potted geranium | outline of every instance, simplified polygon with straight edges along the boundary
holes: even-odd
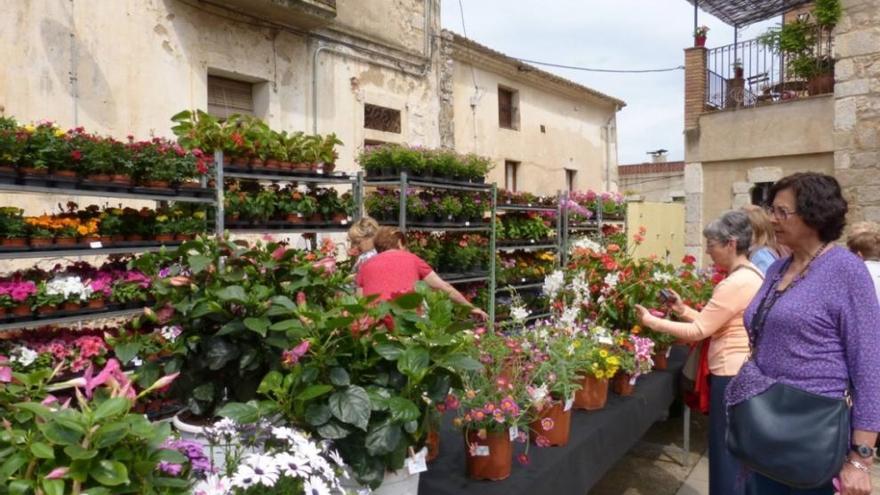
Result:
[[[101,213],[98,229],[101,239],[102,244],[108,246],[123,241],[125,237],[124,233],[123,216],[122,218],[123,210],[120,208],[108,208]]]
[[[173,241],[177,230],[177,224],[176,226],[177,219],[172,217],[165,213],[157,215],[155,218],[154,233],[154,238],[157,242],[164,243]]]
[[[707,34],[710,29],[705,25],[701,25],[695,29],[694,33],[694,37],[695,47],[704,47],[707,39]]]
[[[23,216],[23,210],[15,207],[2,207],[0,210],[0,245],[11,247],[23,247],[27,245],[27,225]]]
[[[32,309],[40,316],[45,316],[57,311],[59,305],[63,302],[64,298],[62,294],[50,289],[48,282],[42,281],[37,286],[37,291],[33,298]]]
[[[298,209],[299,213],[305,218],[308,223],[318,224],[323,223],[323,217],[319,212],[319,207],[318,200],[312,194],[303,194],[302,198],[299,200]]]
[[[63,274],[51,278],[52,279],[45,283],[45,292],[47,296],[60,296],[58,303],[63,311],[78,311],[83,303],[87,302],[91,294],[91,288],[86,284],[82,280],[79,276]]]
[[[0,283],[0,293],[5,293],[11,301],[9,308],[11,314],[18,317],[23,317],[31,315],[34,307],[34,299],[38,290],[36,285],[33,281],[27,280],[14,279],[10,281]]]

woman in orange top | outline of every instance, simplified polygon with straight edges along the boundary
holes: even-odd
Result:
[[[637,306],[638,316],[642,325],[656,331],[671,334],[685,341],[698,341],[710,337],[708,360],[710,372],[709,465],[710,495],[738,495],[744,493],[743,484],[738,482],[739,464],[725,447],[726,413],[724,407],[724,392],[729,382],[739,371],[749,353],[749,341],[743,322],[743,313],[763,283],[763,273],[748,260],[753,233],[748,215],[742,211],[730,211],[705,227],[703,234],[707,241],[707,253],[715,264],[729,273],[728,277],[716,286],[711,299],[702,311],[698,312],[684,304],[675,292],[669,307],[685,322],[677,322],[653,316],[643,306]]]

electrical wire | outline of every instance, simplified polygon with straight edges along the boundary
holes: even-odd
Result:
[[[524,63],[565,69],[585,71],[589,72],[608,73],[629,73],[633,74],[646,73],[655,73],[668,72],[680,70],[684,70],[685,66],[678,66],[669,68],[649,69],[607,69],[591,68],[579,66],[575,66],[546,62],[532,60],[523,58],[513,57],[514,59]]]

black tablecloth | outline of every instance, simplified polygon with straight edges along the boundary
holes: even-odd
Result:
[[[656,371],[640,378],[633,395],[629,397],[620,397],[610,392],[607,407],[598,411],[575,411],[572,416],[570,442],[564,447],[539,448],[532,444],[529,451],[530,465],[521,467],[515,459],[511,476],[506,480],[494,482],[469,480],[466,475],[463,434],[451,425],[452,416],[445,417],[441,430],[440,457],[430,464],[428,472],[421,474],[419,495],[447,495],[476,494],[483,495],[552,494],[557,495],[584,494],[628,451],[638,442],[654,422],[664,419],[677,395],[680,371],[685,361],[685,349],[675,349],[669,361],[669,370]],[[515,455],[523,451],[525,446],[517,443]]]

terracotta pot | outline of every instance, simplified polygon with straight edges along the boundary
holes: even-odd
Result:
[[[695,46],[698,47],[705,47],[705,45],[707,38],[706,36],[695,36]]]
[[[166,189],[170,188],[170,184],[168,181],[160,180],[149,180],[145,182],[145,186],[149,188]]]
[[[301,163],[294,163],[292,169],[298,171],[306,171],[310,170],[310,165],[307,163],[303,163],[299,162]]]
[[[48,170],[44,168],[27,167],[23,167],[19,169],[21,174],[24,176],[44,176],[48,175]]]
[[[225,165],[229,165],[232,163],[233,157],[227,154],[224,154],[223,159],[223,164]]]
[[[325,222],[323,216],[319,213],[314,213],[316,214],[312,214],[309,218],[309,222],[312,223],[321,223]]]
[[[292,170],[294,166],[295,165],[291,162],[287,161],[281,161],[280,165],[283,170]]]
[[[137,234],[129,234],[125,235],[125,240],[128,241],[143,241],[144,239],[143,235]]]
[[[116,184],[127,185],[131,185],[131,179],[129,176],[122,174],[113,174],[111,177],[111,181]]]
[[[74,246],[78,243],[76,237],[55,237],[55,244],[61,246]]]
[[[77,311],[81,308],[81,304],[77,302],[69,301],[67,301],[62,304],[61,309],[64,311]]]
[[[311,170],[313,172],[317,172],[319,167],[319,164],[317,163],[310,163],[309,166],[309,170]]]
[[[541,435],[548,440],[550,446],[563,446],[567,444],[569,440],[571,416],[571,409],[566,411],[564,402],[558,401],[552,405],[545,407],[539,414],[539,419],[529,424],[531,431],[535,433],[534,439]],[[544,428],[544,419],[549,419],[548,424],[552,421],[552,426],[549,430]]]
[[[259,158],[255,157],[254,157],[250,159],[250,165],[254,167],[261,167],[265,165],[265,161]]]
[[[607,401],[609,383],[607,379],[600,380],[591,375],[587,375],[582,382],[582,389],[575,392],[574,408],[586,410],[598,410],[604,408]]]
[[[94,174],[87,176],[87,179],[91,181],[98,182],[110,182],[110,176],[106,174]]]
[[[13,165],[7,164],[3,164],[1,165],[0,166],[0,174],[7,175],[15,175],[16,171],[16,167]]]
[[[27,246],[28,242],[27,238],[6,238],[1,240],[0,241],[0,245],[4,246],[15,247],[23,247]]]
[[[96,298],[93,298],[88,301],[87,306],[90,309],[103,309],[106,303],[104,297],[100,297]]]
[[[158,234],[155,236],[155,240],[159,242],[169,242],[174,241],[175,235],[176,234]]]
[[[175,234],[174,239],[176,241],[189,241],[194,239],[195,238],[194,234],[185,234],[177,233],[179,234]]]
[[[440,435],[435,431],[432,430],[427,432],[426,441],[426,445],[428,452],[426,458],[428,462],[435,460],[439,456],[440,450]]]
[[[52,173],[52,175],[56,177],[68,178],[72,178],[76,179],[77,175],[76,171],[72,170],[57,170]]]
[[[333,222],[337,223],[341,223],[347,221],[348,217],[349,216],[344,213],[337,213],[333,215],[332,220]]]
[[[116,243],[124,242],[126,240],[126,236],[122,234],[117,234],[110,236],[111,240],[111,243],[115,244]]]
[[[654,363],[653,370],[666,370],[668,367],[668,356],[669,348],[663,347],[665,348],[656,348],[652,357]]]
[[[80,239],[80,244],[89,245],[93,242],[101,242],[101,237],[97,236],[88,236]]]
[[[295,224],[301,224],[305,223],[305,219],[302,215],[298,214],[289,214],[286,216],[286,220],[288,223]]]
[[[180,184],[180,188],[185,189],[191,190],[194,189],[202,189],[201,182],[188,181],[187,182],[183,182]]]
[[[496,481],[508,478],[511,474],[513,455],[513,448],[507,431],[501,432],[487,432],[485,439],[480,439],[476,431],[467,432],[465,449],[466,457],[467,474],[471,479],[480,480],[492,480]],[[471,455],[472,452],[481,455]]]
[[[57,312],[57,307],[53,305],[45,305],[38,308],[37,307],[36,313],[41,316],[43,316],[51,314]]]
[[[112,245],[113,241],[112,237],[110,236],[100,236],[99,239],[103,246],[108,246]]]
[[[336,164],[334,163],[324,163],[323,165],[323,169],[324,173],[331,173],[335,170]]]
[[[631,383],[632,376],[627,373],[619,373],[614,377],[613,384],[613,391],[620,396],[629,396],[633,394],[635,387],[635,385]]]
[[[241,216],[237,215],[229,215],[224,217],[225,224],[226,223],[235,223],[239,222]]]
[[[248,157],[238,156],[236,156],[231,158],[231,164],[235,166],[246,166],[249,164],[250,160]]]
[[[282,163],[278,160],[273,158],[271,159],[267,159],[264,164],[266,168],[276,169],[280,169],[281,168],[280,163]]]
[[[4,306],[0,306],[0,319],[2,319],[6,317],[7,311],[6,307]]]
[[[32,310],[30,306],[26,304],[21,304],[11,309],[11,313],[16,316],[28,316],[32,314]]]
[[[43,238],[33,237],[35,238],[30,238],[29,242],[31,246],[37,248],[50,246],[54,244],[54,238]]]

